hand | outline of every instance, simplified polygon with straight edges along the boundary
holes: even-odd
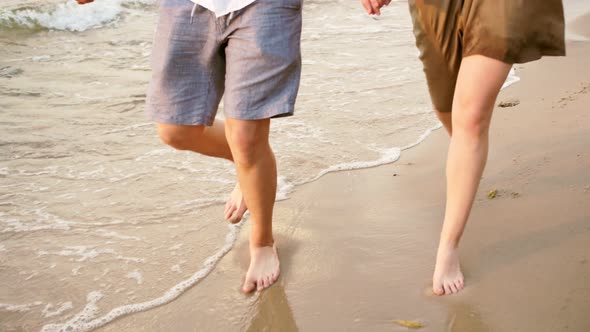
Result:
[[[76,0],[78,4],[82,5],[83,4],[91,3],[95,0]]]
[[[384,6],[386,6],[390,4],[391,0],[361,0],[361,2],[363,6],[369,15],[380,15],[380,9]]]

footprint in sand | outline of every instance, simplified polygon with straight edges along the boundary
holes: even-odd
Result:
[[[4,67],[0,67],[0,77],[5,78],[11,78],[20,75],[24,72],[24,70],[20,68],[14,68],[10,66],[6,66]]]

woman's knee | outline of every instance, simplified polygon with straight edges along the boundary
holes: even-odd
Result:
[[[481,101],[469,97],[465,98],[460,98],[455,101],[453,109],[452,126],[454,134],[459,131],[470,136],[481,136],[486,135],[489,129],[494,103],[493,101]]]

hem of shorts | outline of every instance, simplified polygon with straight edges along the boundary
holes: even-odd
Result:
[[[259,112],[250,110],[246,113],[236,113],[224,112],[224,115],[228,118],[236,119],[241,120],[258,120],[276,118],[288,117],[294,115],[294,103],[279,107],[273,107],[259,115]]]
[[[210,119],[199,117],[185,117],[169,116],[165,116],[160,115],[156,112],[150,111],[149,109],[145,112],[148,117],[155,122],[168,124],[179,125],[184,125],[191,126],[189,125],[198,126],[196,125],[205,126],[212,126],[214,121],[214,117]]]
[[[486,49],[480,50],[476,49],[463,54],[462,57],[463,58],[474,55],[481,55],[495,59],[503,62],[509,64],[521,64],[538,60],[545,56],[565,56],[566,54],[565,49],[537,49],[533,51],[527,52],[528,56],[521,56],[517,57],[506,54],[503,52],[496,52],[492,50]]]

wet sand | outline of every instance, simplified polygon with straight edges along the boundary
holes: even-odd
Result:
[[[329,174],[316,182],[301,187],[289,200],[277,203],[275,229],[282,262],[282,276],[277,284],[262,294],[243,296],[237,289],[247,266],[247,245],[248,223],[243,227],[238,244],[219,264],[209,277],[168,305],[146,312],[128,316],[104,327],[101,331],[406,331],[391,321],[397,319],[417,321],[424,325],[423,331],[521,331],[525,332],[590,331],[590,137],[587,132],[590,124],[590,42],[569,43],[567,58],[546,58],[530,64],[516,66],[521,82],[503,91],[498,100],[518,105],[496,108],[492,126],[490,158],[461,247],[462,266],[466,277],[466,289],[458,295],[437,297],[430,294],[430,281],[444,206],[444,168],[448,139],[443,130],[438,130],[417,147],[403,152],[399,162],[378,168]],[[222,213],[222,207],[214,207],[205,212],[212,216]],[[488,192],[496,189],[496,198],[488,199]]]

